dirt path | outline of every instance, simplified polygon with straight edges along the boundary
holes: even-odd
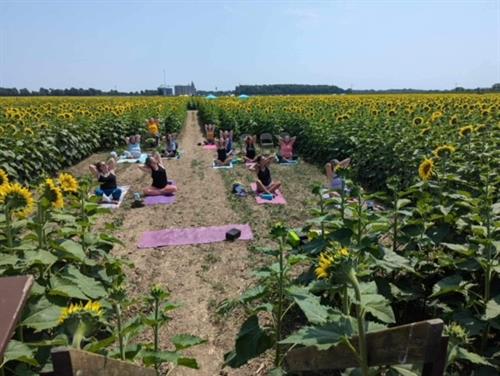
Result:
[[[207,343],[191,350],[189,354],[196,358],[200,366],[198,371],[181,368],[174,370],[171,375],[219,375],[224,353],[232,349],[239,325],[230,318],[222,323],[213,320],[214,305],[226,297],[236,297],[249,285],[247,243],[241,242],[191,246],[168,247],[160,250],[150,249],[137,250],[136,244],[143,231],[177,227],[205,226],[238,223],[239,219],[225,199],[226,191],[220,172],[210,167],[214,154],[197,145],[202,139],[195,113],[190,112],[179,141],[183,154],[180,160],[166,161],[166,167],[169,178],[176,180],[178,191],[176,203],[170,206],[156,206],[130,210],[121,208],[115,215],[123,222],[117,235],[127,246],[115,248],[115,254],[134,262],[134,267],[129,273],[129,288],[132,295],[144,294],[152,284],[160,283],[169,289],[172,300],[182,305],[171,313],[173,319],[163,331],[162,341],[164,346],[169,346],[169,338],[175,334],[190,333],[206,339]],[[125,172],[119,175],[120,184],[130,185],[133,192],[150,183],[150,178],[135,166],[128,166]],[[234,374],[243,375],[256,373],[237,370]]]

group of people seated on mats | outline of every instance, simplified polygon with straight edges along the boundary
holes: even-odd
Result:
[[[272,180],[269,166],[275,159],[280,163],[286,163],[294,161],[298,158],[294,153],[294,146],[296,138],[286,134],[282,136],[276,136],[279,144],[279,154],[268,156],[258,155],[256,147],[257,139],[257,135],[246,135],[244,139],[244,161],[249,164],[255,164],[250,168],[255,171],[257,175],[256,185],[258,193],[266,193],[274,194],[281,186],[281,182]],[[206,138],[205,144],[215,144],[217,147],[217,159],[213,161],[215,166],[230,166],[234,154],[232,149],[233,141],[233,131],[220,131],[220,137],[216,139],[215,125],[211,124],[205,124]],[[350,157],[340,161],[333,159],[325,165],[326,174],[328,182],[328,188],[332,190],[331,195],[338,195],[342,189],[348,191],[344,179],[336,174],[337,168],[348,168],[351,161]]]
[[[122,190],[118,187],[116,174],[117,154],[113,151],[110,158],[106,162],[101,161],[88,167],[97,180],[99,186],[94,193],[101,198],[102,202],[109,203],[118,203],[122,194]],[[156,151],[145,159],[144,165],[138,167],[142,170],[151,174],[152,182],[151,186],[144,189],[143,192],[144,196],[173,195],[177,190],[176,186],[171,184],[167,177],[166,169],[162,161],[162,155]],[[140,145],[141,139],[141,135],[134,135],[126,137],[127,149],[119,158],[136,159],[140,158],[142,154]],[[178,152],[177,133],[169,133],[164,137],[165,145],[163,156],[169,158],[176,157]]]
[[[116,165],[116,160],[111,156],[107,162],[99,162],[88,167],[99,183],[99,187],[95,191],[96,196],[101,197],[102,202],[109,203],[118,203],[122,194],[122,190],[117,186]],[[144,165],[138,167],[145,172],[150,173],[152,180],[151,186],[145,188],[143,191],[144,196],[151,196],[170,195],[174,194],[177,190],[176,186],[171,183],[168,179],[166,169],[158,152],[154,152],[153,154],[147,157]]]
[[[127,144],[127,150],[119,157],[126,159],[136,159],[140,158],[142,153],[141,148],[141,136],[138,134],[124,138]],[[167,135],[162,138],[165,143],[162,152],[162,156],[169,158],[173,158],[178,155],[179,147],[177,140],[177,133],[167,133]],[[112,156],[116,157],[113,153]]]
[[[287,135],[278,138],[280,145],[280,150],[278,155],[273,154],[268,156],[257,155],[256,146],[256,135],[248,135],[245,139],[245,150],[244,161],[252,164],[250,168],[256,173],[256,186],[258,194],[274,194],[281,186],[281,182],[272,180],[270,166],[273,161],[290,160],[294,159],[293,148],[296,138]],[[95,193],[105,202],[117,203],[120,199],[122,191],[117,184],[115,157],[112,156],[107,162],[99,162],[88,167],[100,184]],[[162,160],[162,155],[156,151],[147,157],[143,166],[138,166],[142,170],[151,174],[152,184],[143,190],[144,196],[173,195],[178,189],[168,180],[166,170]],[[217,148],[217,159],[213,162],[217,166],[230,166],[234,154],[233,145],[233,131],[221,131],[217,140],[214,136],[213,141]],[[340,190],[348,191],[345,182],[342,177],[336,174],[337,168],[348,168],[352,159],[347,158],[341,161],[333,159],[325,165],[325,169],[328,182],[328,188],[332,190],[332,195],[337,195]],[[126,138],[128,147],[123,157],[130,158],[137,158],[141,157],[140,135],[133,135]],[[178,150],[177,136],[174,132],[165,136],[165,157],[172,157],[176,155]],[[215,137],[215,126],[210,130]]]

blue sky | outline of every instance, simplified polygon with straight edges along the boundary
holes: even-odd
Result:
[[[231,89],[238,84],[303,83],[316,84],[334,84],[346,88],[419,88],[448,89],[458,85],[466,87],[484,87],[500,81],[500,0],[442,1],[421,0],[379,1],[155,1],[0,1],[0,86],[36,89],[41,88],[92,87],[100,89],[137,90],[156,87],[163,82],[164,68],[168,84],[187,84],[192,80],[199,89]]]

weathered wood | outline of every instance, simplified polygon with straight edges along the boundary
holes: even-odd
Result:
[[[376,332],[368,333],[366,337],[369,366],[374,366],[404,364],[414,364],[421,363],[434,365],[437,359],[442,355],[443,343],[442,339],[443,321],[439,319],[434,319],[396,327]],[[313,346],[291,349],[286,356],[285,362],[288,370],[294,372],[331,370],[358,367],[359,363],[355,355],[344,343],[327,350],[319,350]],[[354,337],[350,340],[354,347],[358,349],[358,337]],[[439,375],[434,371],[438,368],[429,366],[433,373],[425,374],[435,376]]]
[[[424,366],[422,372],[422,376],[440,376],[444,375],[446,364],[447,356],[448,342],[449,338],[447,336],[443,336],[440,340],[439,346],[436,348],[436,352],[434,362],[428,362],[424,363]],[[432,357],[429,358],[432,359]]]
[[[81,350],[63,347],[53,348],[51,354],[54,371],[53,376],[155,376],[156,374],[154,369],[142,367],[131,363],[115,359],[108,358],[98,354],[91,353]]]
[[[13,277],[6,277],[0,278],[0,360],[2,360],[5,351],[15,329],[17,323],[21,316],[23,308],[28,298],[31,287],[33,283],[33,276],[15,276]]]

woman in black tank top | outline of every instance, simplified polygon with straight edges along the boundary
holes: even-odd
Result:
[[[256,154],[255,141],[256,143],[256,136],[250,136],[250,135],[245,138],[245,162],[247,163],[251,163],[255,162]]]
[[[253,168],[257,173],[257,179],[256,183],[257,189],[257,193],[262,193],[273,194],[281,187],[281,183],[279,181],[273,182],[270,174],[269,166],[275,158],[275,155],[268,156],[270,157],[258,156],[255,160],[256,164]]]
[[[151,187],[144,189],[144,195],[147,196],[172,195],[177,191],[177,187],[167,180],[167,175],[166,170],[162,162],[161,157],[156,151],[152,156],[148,156],[144,167],[139,167],[144,170],[151,173],[152,183]]]
[[[232,159],[227,153],[226,146],[227,148],[226,142],[223,138],[219,138],[221,139],[216,140],[217,150],[217,159],[213,161],[215,166],[229,166],[231,163]]]
[[[114,158],[110,158],[107,162],[99,162],[94,165],[89,166],[90,171],[94,174],[97,180],[100,184],[99,188],[95,192],[97,196],[102,197],[102,201],[107,202],[113,202],[117,203],[119,201],[122,194],[122,190],[117,186],[117,181],[115,171],[116,163]]]

